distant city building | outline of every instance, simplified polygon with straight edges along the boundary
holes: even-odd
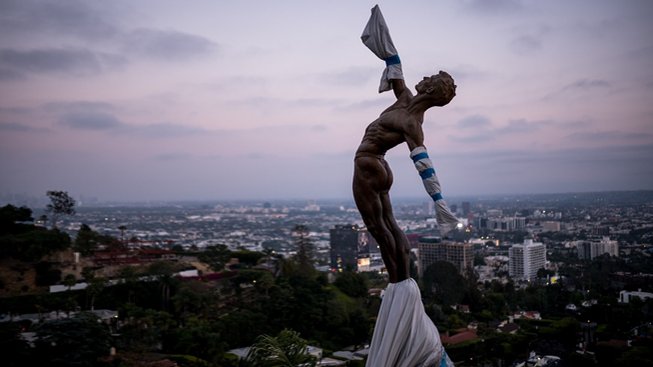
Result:
[[[538,270],[545,267],[546,259],[546,248],[543,243],[535,242],[531,239],[525,239],[523,244],[513,245],[509,250],[509,275],[515,279],[531,280],[536,278]]]
[[[321,208],[320,207],[317,203],[313,201],[309,201],[305,207],[304,208],[305,211],[314,212],[319,212]]]
[[[515,223],[514,218],[509,218],[499,217],[497,218],[489,218],[488,221],[487,228],[490,229],[500,231],[511,231],[515,230]]]
[[[503,213],[501,209],[488,209],[486,212],[488,217],[499,217],[503,215]]]
[[[621,303],[629,303],[632,298],[637,298],[641,300],[641,301],[645,301],[648,299],[653,299],[653,293],[647,292],[642,292],[641,289],[638,291],[628,291],[624,290],[620,291],[618,301]]]
[[[602,237],[601,241],[577,241],[576,246],[579,259],[586,260],[591,260],[598,256],[605,254],[616,257],[620,256],[619,255],[619,248],[617,240],[610,240],[609,237]]]
[[[359,229],[359,242],[357,260],[357,270],[360,272],[369,272],[371,271],[382,272],[385,268],[381,255],[380,248],[378,244],[368,231],[364,229]]]
[[[437,261],[446,261],[452,263],[462,275],[468,269],[473,268],[473,245],[470,243],[447,242],[442,242],[439,237],[424,237],[419,240],[418,246],[419,256],[418,269],[420,276],[423,274],[424,270]]]
[[[451,204],[449,205],[450,207],[450,211],[451,209],[452,213],[456,213],[458,210],[458,206],[455,204]]]
[[[598,227],[595,227],[591,228],[590,233],[591,235],[596,236],[609,236],[610,234],[610,230],[609,226],[602,226]]]
[[[346,269],[357,269],[358,263],[358,254],[361,252],[369,252],[369,242],[366,235],[361,236],[361,229],[355,225],[337,225],[330,230],[330,258],[331,268],[338,271],[342,271]]]
[[[462,212],[463,216],[467,217],[471,212],[471,206],[470,202],[465,201],[461,203],[462,208]]]
[[[512,217],[490,216],[486,217],[478,217],[474,218],[474,224],[476,228],[483,229],[488,229],[496,231],[505,231],[526,230],[526,217]]]
[[[427,215],[432,216],[436,215],[435,214],[435,204],[432,200],[428,200],[430,201],[425,202],[424,207],[427,214]]]
[[[544,221],[546,222],[542,222],[542,227],[543,231],[547,231],[556,232],[560,231],[561,227],[560,222],[556,221]]]

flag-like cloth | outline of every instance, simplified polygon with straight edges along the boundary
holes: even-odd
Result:
[[[370,348],[366,367],[453,367],[454,365],[447,355],[442,345],[437,328],[425,313],[418,285],[410,278],[397,283],[390,283],[385,290],[376,323]]]
[[[379,93],[390,90],[391,86],[389,80],[394,79],[404,79],[400,60],[396,49],[391,38],[387,25],[378,5],[375,5],[371,10],[371,16],[361,35],[361,39],[365,46],[369,48],[375,55],[386,62],[386,67],[382,74],[379,89]]]

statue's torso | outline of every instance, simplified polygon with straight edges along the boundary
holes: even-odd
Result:
[[[407,131],[412,131],[416,129],[421,129],[417,120],[409,113],[405,107],[397,106],[395,104],[382,113],[380,116],[367,127],[361,143],[357,152],[362,152],[379,155],[383,155],[389,150],[402,143],[406,142],[406,135]]]

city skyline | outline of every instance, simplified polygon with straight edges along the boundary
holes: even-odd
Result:
[[[310,3],[300,2],[194,2],[192,7],[178,1],[108,2],[1,1],[0,6],[0,131],[1,192],[41,196],[48,190],[66,190],[73,196],[97,197],[101,200],[140,201],[147,200],[314,199],[350,197],[353,155],[365,128],[394,98],[391,92],[377,94],[378,81],[384,66],[359,40],[373,4],[379,3],[402,61],[407,84],[411,87],[424,76],[447,70],[458,83],[457,96],[448,107],[430,109],[424,118],[425,142],[441,179],[445,196],[633,190],[653,189],[653,134],[650,130],[653,113],[653,46],[651,42],[653,7],[647,0],[626,2],[592,1],[534,3],[509,0],[400,3],[386,1]],[[427,197],[405,147],[399,146],[387,155],[395,176],[392,197]]]

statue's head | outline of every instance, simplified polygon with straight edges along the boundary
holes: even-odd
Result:
[[[417,93],[423,95],[429,95],[433,100],[433,105],[438,106],[444,106],[450,102],[456,94],[456,86],[452,77],[447,73],[443,71],[439,71],[439,73],[430,77],[426,77],[415,86]]]

